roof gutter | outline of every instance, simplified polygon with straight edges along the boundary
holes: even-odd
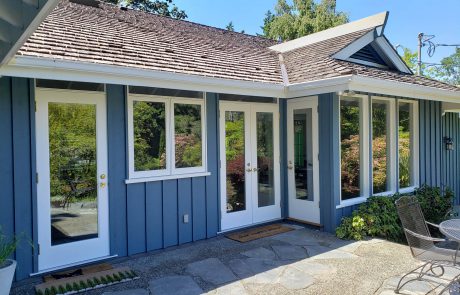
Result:
[[[11,76],[44,79],[64,80],[86,82],[153,87],[170,88],[174,89],[179,87],[184,90],[199,91],[270,97],[279,97],[281,98],[285,96],[283,84],[224,79],[219,78],[152,70],[131,68],[119,66],[95,64],[42,58],[18,56],[13,59],[9,64],[0,68],[0,76]]]
[[[356,75],[354,74],[350,82],[348,90],[353,91],[357,91],[403,97],[427,100],[431,100],[455,103],[460,103],[460,92],[440,89],[431,87],[401,82],[385,80]]]

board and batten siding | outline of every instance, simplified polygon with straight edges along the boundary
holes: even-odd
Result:
[[[126,104],[126,87],[121,85],[106,85],[107,100],[108,140],[108,166],[110,243],[110,255],[125,256],[172,246],[216,236],[219,230],[218,203],[218,120],[217,114],[218,94],[206,93],[207,163],[210,176],[132,184],[124,184],[127,177]],[[0,82],[0,175],[0,226],[3,233],[9,237],[15,235],[22,238],[13,258],[18,262],[15,280],[22,280],[38,270],[37,224],[36,219],[37,206],[35,154],[35,108],[34,79],[1,77]],[[189,214],[189,223],[183,223],[183,214]]]
[[[460,206],[460,114],[456,113],[446,113],[443,117],[442,123],[443,137],[449,137],[453,139],[454,145],[454,150],[446,150],[443,143],[442,158],[442,165],[444,168],[442,171],[442,185],[451,189],[452,189],[455,194],[455,204]]]

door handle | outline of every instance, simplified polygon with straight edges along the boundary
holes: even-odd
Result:
[[[245,170],[248,172],[251,172],[252,170],[253,169],[249,168]]]
[[[294,168],[293,165],[288,165],[288,167],[286,167],[290,170],[292,170]]]
[[[253,168],[253,172],[255,172],[259,171],[259,168]]]

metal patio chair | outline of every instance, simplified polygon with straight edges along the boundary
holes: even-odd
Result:
[[[408,283],[418,280],[422,280],[437,284],[433,289],[426,293],[427,294],[433,291],[443,285],[434,279],[441,279],[445,272],[445,267],[452,267],[460,270],[460,265],[457,256],[459,249],[459,243],[454,241],[456,249],[441,248],[435,243],[444,242],[450,242],[445,239],[432,237],[429,230],[428,225],[438,228],[440,226],[426,221],[420,206],[415,196],[402,196],[395,202],[398,214],[402,224],[406,238],[412,254],[414,258],[423,262],[424,264],[410,271],[401,278],[394,292],[397,293]],[[445,285],[440,294],[449,289],[453,284],[459,280],[459,276],[455,276],[450,283]],[[416,276],[413,278],[408,279],[412,275]],[[403,282],[407,277],[408,281]]]

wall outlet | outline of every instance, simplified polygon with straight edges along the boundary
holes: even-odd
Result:
[[[189,223],[189,215],[188,214],[184,214],[183,217],[183,222],[185,223]]]

